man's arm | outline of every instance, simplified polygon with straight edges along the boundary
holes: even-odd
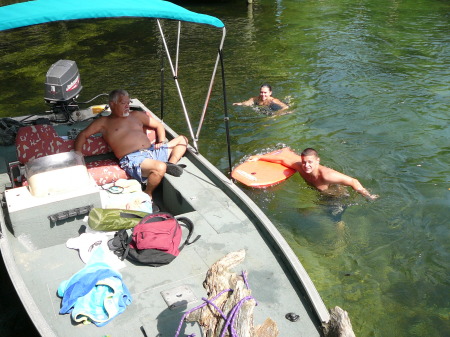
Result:
[[[165,130],[163,124],[147,115],[145,112],[140,112],[140,118],[144,126],[151,128],[155,130],[156,139],[155,142],[155,146],[156,148],[160,148],[164,143],[166,139]]]
[[[323,179],[330,184],[338,184],[346,186],[349,186],[358,193],[370,200],[375,200],[378,196],[367,191],[357,179],[336,171],[329,168],[324,168],[322,174]]]
[[[74,147],[75,152],[82,154],[82,150],[84,145],[89,137],[97,133],[101,133],[103,129],[103,117],[98,118],[100,119],[95,120],[85,129],[80,132],[77,136],[75,140]]]
[[[252,161],[258,161],[258,160],[276,163],[280,164],[287,167],[292,168],[298,171],[300,170],[301,164],[301,156],[299,156],[294,154],[288,157],[281,157],[278,155],[264,155],[264,157],[260,156],[252,156],[247,160]]]

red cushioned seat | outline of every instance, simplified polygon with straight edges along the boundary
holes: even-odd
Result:
[[[18,161],[24,165],[29,161],[35,159],[49,155],[66,152],[69,152],[73,147],[74,140],[66,140],[58,136],[52,126],[48,125],[38,125],[34,126],[26,126],[19,129],[16,138],[16,148]]]
[[[109,159],[105,159],[103,160],[99,160],[87,163],[86,164],[89,173],[94,179],[98,185],[102,185],[114,182],[120,179],[128,179],[130,178],[124,170],[119,167],[117,160]]]

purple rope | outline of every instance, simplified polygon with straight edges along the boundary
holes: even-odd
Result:
[[[180,333],[182,325],[186,317],[192,312],[201,308],[205,306],[209,303],[211,304],[217,309],[224,319],[225,319],[225,315],[222,313],[220,309],[215,306],[216,305],[209,301],[211,301],[215,300],[219,297],[224,293],[226,292],[233,291],[232,289],[228,289],[222,291],[213,298],[210,300],[208,300],[204,298],[201,299],[205,301],[206,302],[194,308],[189,310],[184,314],[183,315],[180,321],[178,328],[176,332],[175,337],[178,337]]]
[[[248,296],[243,299],[237,304],[237,307],[234,313],[230,324],[233,328],[235,324],[234,325],[235,319],[236,319],[238,315],[237,314],[240,310],[245,301],[251,300],[252,298],[255,302],[255,305],[259,305],[258,304],[256,300],[253,296]]]
[[[225,333],[229,329],[232,337],[239,337],[234,327],[235,321],[238,313],[245,302],[252,299],[255,301],[256,305],[259,305],[254,297],[250,295],[245,297],[238,302],[230,311],[228,317],[221,310],[213,301],[220,297],[223,293],[233,291],[232,289],[228,289],[222,291],[210,300],[206,298],[201,299],[205,302],[200,305],[188,311],[183,315],[176,332],[175,337],[178,337],[181,330],[182,325],[185,319],[190,313],[203,307],[209,304],[213,306],[226,321],[221,333],[220,337],[224,337]],[[244,283],[248,290],[250,289],[247,278],[247,272],[243,270],[241,275],[243,278]],[[189,337],[195,337],[195,333],[188,336]]]
[[[207,299],[203,298],[202,298],[206,303],[212,305],[219,313],[222,317],[224,319],[226,319],[226,316],[225,315],[220,308],[219,308],[211,301]]]
[[[247,296],[242,299],[233,307],[228,316],[220,337],[224,336],[229,326],[232,337],[238,337],[236,331],[234,327],[234,323],[238,313],[244,303],[245,302],[252,299],[257,303],[253,296]]]
[[[247,273],[246,271],[242,271],[241,277],[242,275],[245,284],[248,290],[249,289],[250,289],[247,278]]]

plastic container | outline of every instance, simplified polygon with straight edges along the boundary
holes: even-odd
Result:
[[[31,194],[36,197],[41,197],[61,194],[83,189],[92,186],[93,182],[87,170],[83,156],[73,152],[66,152],[47,156],[31,160],[25,165],[25,173]]]

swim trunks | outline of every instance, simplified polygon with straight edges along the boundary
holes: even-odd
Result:
[[[119,163],[121,168],[126,171],[126,173],[135,179],[142,183],[146,183],[148,177],[142,177],[141,167],[141,163],[146,159],[150,159],[157,160],[164,162],[168,162],[168,147],[166,143],[158,149],[155,149],[154,144],[147,149],[138,150],[125,156],[120,159]]]

